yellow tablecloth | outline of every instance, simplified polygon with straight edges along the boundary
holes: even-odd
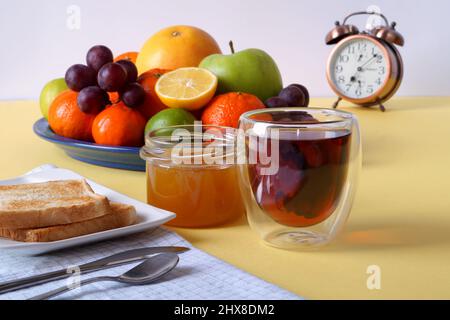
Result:
[[[272,248],[262,244],[257,235],[250,230],[244,219],[228,226],[211,229],[173,229],[194,245],[205,251],[264,279],[305,297],[313,299],[346,298],[416,298],[450,298],[450,97],[411,98],[395,98],[386,105],[388,111],[383,113],[374,108],[343,107],[348,111],[354,112],[359,117],[363,139],[363,169],[355,204],[344,233],[336,243],[319,251],[309,252],[293,252]],[[132,172],[98,167],[73,160],[55,146],[36,137],[32,131],[32,125],[40,116],[38,103],[29,101],[0,102],[0,179],[14,177],[44,163],[50,163],[71,169],[91,179],[145,202],[145,182],[144,173]],[[381,290],[369,290],[367,286],[367,268],[372,265],[380,266],[381,273]],[[312,99],[312,105],[331,106],[332,99]]]

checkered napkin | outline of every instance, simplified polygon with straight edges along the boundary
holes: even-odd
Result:
[[[154,230],[121,238],[33,257],[15,255],[10,252],[0,252],[0,282],[78,265],[129,249],[154,246],[186,246],[192,249],[180,255],[180,261],[176,268],[159,281],[151,284],[139,286],[129,286],[125,284],[110,282],[100,282],[87,285],[73,290],[58,297],[60,299],[127,299],[131,300],[146,299],[172,299],[177,300],[198,299],[202,300],[209,299],[256,299],[300,299],[302,298],[245,272],[197,249],[175,233],[161,227]],[[0,295],[0,299],[26,299],[38,294],[66,285],[69,280],[63,279],[45,284]],[[126,265],[90,273],[81,278],[105,275],[120,275],[138,263]]]

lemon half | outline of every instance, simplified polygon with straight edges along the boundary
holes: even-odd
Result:
[[[190,67],[188,68],[182,68],[166,73],[160,77],[155,86],[155,91],[162,102],[167,106],[173,108],[181,108],[189,110],[196,110],[201,108],[207,104],[212,98],[216,91],[218,83],[217,77],[211,71],[201,68]]]

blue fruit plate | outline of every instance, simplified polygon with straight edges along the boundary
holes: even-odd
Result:
[[[90,164],[107,167],[137,171],[145,171],[145,161],[140,158],[139,153],[140,148],[136,147],[121,147],[102,145],[63,137],[56,134],[51,130],[46,119],[42,118],[35,123],[33,127],[34,132],[41,138],[55,144],[66,152],[66,154],[73,158]]]

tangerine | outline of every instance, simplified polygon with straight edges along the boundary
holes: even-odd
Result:
[[[152,69],[144,73],[139,76],[137,82],[143,87],[146,92],[146,97],[143,104],[137,108],[146,119],[147,120],[157,113],[167,108],[167,106],[163,104],[157,95],[155,91],[155,85],[159,78],[164,74],[172,70],[163,69]]]
[[[240,116],[244,113],[248,111],[265,108],[265,106],[259,98],[253,95],[246,93],[233,92],[219,95],[212,99],[203,112],[202,117],[202,121],[204,125],[210,125],[225,126],[237,128]]]
[[[49,108],[48,121],[51,129],[57,134],[68,138],[87,141],[92,141],[92,126],[96,115],[84,113],[80,109],[77,102],[78,93],[71,90],[65,90],[56,97]]]
[[[146,121],[138,110],[127,107],[122,101],[116,104],[108,107],[96,116],[92,126],[92,135],[96,143],[100,144],[118,146],[129,146],[138,147],[143,145],[144,140],[144,132]]]
[[[114,62],[116,62],[120,60],[128,60],[136,64],[136,60],[138,55],[138,52],[126,52],[119,55],[114,58]]]

